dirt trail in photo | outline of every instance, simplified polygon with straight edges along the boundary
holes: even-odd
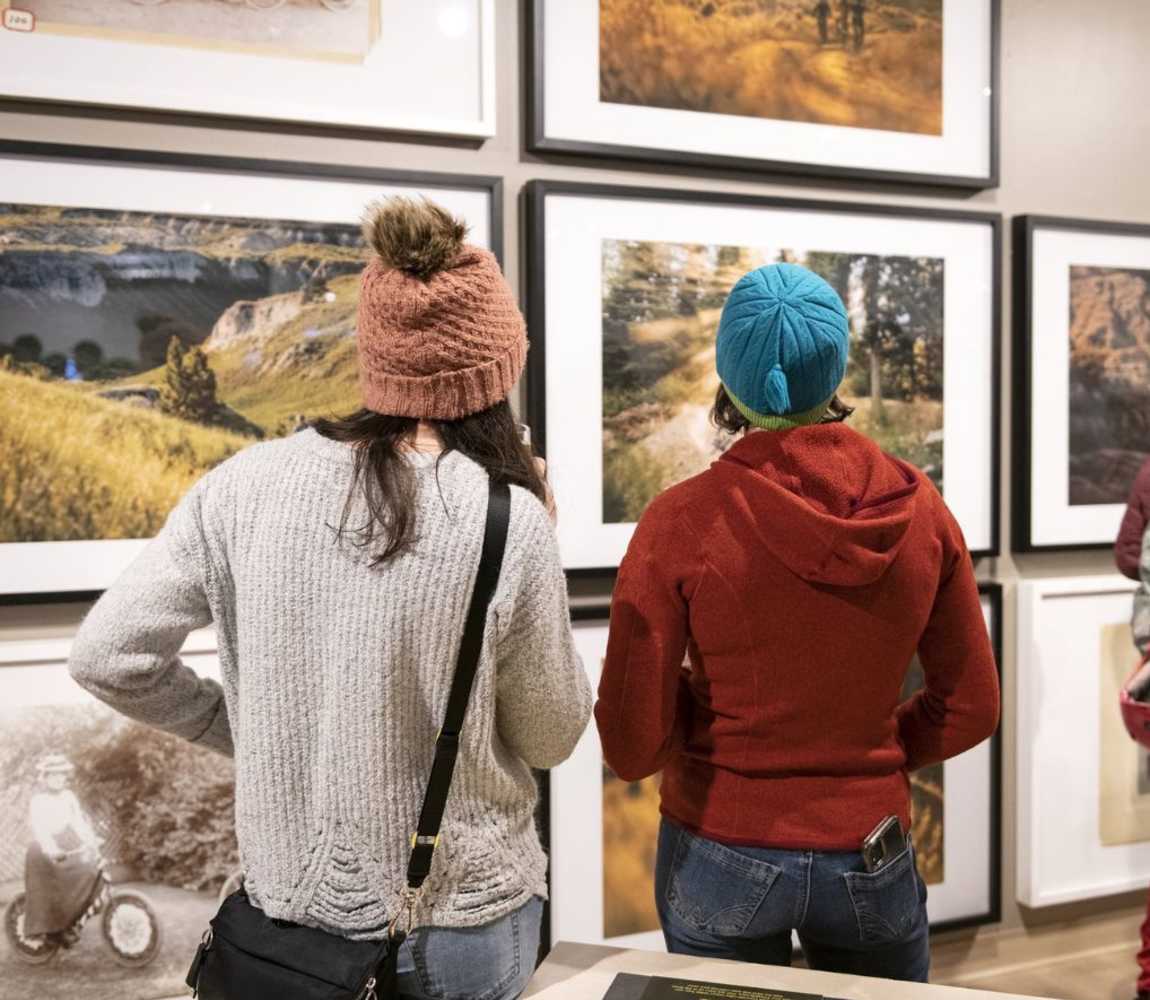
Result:
[[[600,97],[606,102],[931,135],[942,135],[942,3],[913,5],[907,0],[885,0],[868,4],[862,43],[842,36],[835,20],[826,41],[820,41],[813,5],[805,0],[718,0],[700,5],[687,0],[600,0]]]
[[[644,449],[652,456],[667,464],[677,480],[702,472],[724,449],[730,442],[710,421],[710,414],[719,381],[715,368],[715,347],[711,346],[699,351],[679,371],[701,373],[701,377],[692,385],[689,398],[676,406],[673,415],[654,425],[650,433],[634,443]]]
[[[129,0],[102,0],[98,4],[87,0],[14,0],[13,6],[32,11],[42,25],[88,26],[108,32],[166,36],[175,42],[182,38],[217,42],[222,48],[230,44],[299,50],[300,54],[329,53],[351,56],[365,54],[370,47],[369,0],[359,0],[347,11],[329,11],[316,0],[289,0],[283,7],[272,10],[255,10],[232,0],[170,0],[157,4],[142,4]]]
[[[907,87],[875,66],[876,60],[848,51],[840,46],[822,46],[802,42],[767,39],[747,45],[731,57],[742,82],[736,99],[740,105],[759,108],[759,115],[787,120],[806,120],[809,109],[816,108],[821,123],[870,128],[891,128],[922,133],[940,132],[939,108],[928,96]],[[896,40],[879,36],[870,43],[877,47]]]

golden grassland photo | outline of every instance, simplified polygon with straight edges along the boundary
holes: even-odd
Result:
[[[1069,347],[1070,351],[1069,398],[1070,453],[1069,458],[1069,504],[1076,505],[1125,503],[1133,482],[1143,462],[1150,458],[1150,270],[1072,265],[1070,269]]]
[[[603,520],[609,523],[634,523],[657,493],[707,468],[731,442],[708,421],[718,382],[715,366],[715,338],[725,296],[744,272],[765,264],[787,261],[808,267],[824,277],[843,297],[851,323],[851,356],[841,396],[856,409],[849,424],[875,439],[884,449],[922,469],[942,488],[944,263],[941,259],[654,242],[605,240],[602,248],[603,428]]]
[[[943,0],[604,0],[600,0],[600,97],[603,102],[938,136],[943,133]]]
[[[357,226],[0,204],[0,543],[140,538],[153,536],[186,489],[207,470],[254,441],[295,431],[313,418],[354,409],[357,399],[354,335],[359,273],[366,258]]]
[[[618,778],[610,768],[603,764],[602,782],[603,822],[603,937],[609,938],[660,930],[654,895],[655,868],[660,818],[659,775],[636,782],[626,782]]]
[[[0,991],[6,1000],[36,1000],[80,996],[96,1000],[158,1000],[180,994],[191,956],[216,909],[221,886],[240,868],[233,823],[234,771],[230,760],[176,738],[127,720],[94,703],[35,705],[0,711],[0,901],[6,927],[0,949]],[[104,885],[90,905],[65,893],[62,877],[41,870],[34,859],[55,850],[67,851],[69,860],[54,862],[74,880],[80,878]],[[42,844],[44,802],[68,802],[66,826],[51,826],[52,844]],[[49,935],[31,934],[29,912],[47,907],[67,928]],[[134,964],[116,958],[137,953],[144,957]],[[60,773],[53,786],[45,763]],[[128,896],[131,905],[115,907]]]
[[[914,771],[910,776],[912,800],[912,825],[911,834],[920,875],[928,886],[942,883],[945,878],[945,765],[938,763]],[[905,700],[924,687],[925,681],[921,664],[916,656],[907,674],[901,698]]]
[[[37,19],[37,31],[74,35],[79,32],[91,37],[258,52],[280,55],[359,61],[368,53],[378,34],[378,0],[98,0],[0,0],[0,9],[9,6],[32,12]]]

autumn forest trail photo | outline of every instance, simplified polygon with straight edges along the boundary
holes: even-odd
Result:
[[[603,520],[609,523],[634,523],[659,492],[705,469],[733,442],[708,419],[720,383],[715,370],[715,338],[727,292],[750,269],[777,262],[796,263],[814,270],[837,290],[846,306],[851,328],[851,355],[840,397],[855,410],[849,425],[876,440],[883,449],[920,468],[941,489],[943,478],[944,263],[943,259],[606,239],[603,245]]]
[[[870,0],[859,10],[855,1],[828,0],[824,20],[813,0],[600,0],[600,97],[605,102],[929,135],[942,135],[942,0]]]

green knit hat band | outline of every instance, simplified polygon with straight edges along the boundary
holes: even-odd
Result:
[[[735,408],[756,428],[767,430],[783,430],[818,423],[826,413],[834,395],[818,405],[806,411],[791,414],[777,415],[757,413],[744,404],[724,382],[724,387]]]

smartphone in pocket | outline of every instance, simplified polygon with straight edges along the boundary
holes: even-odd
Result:
[[[862,846],[862,853],[865,870],[869,873],[878,872],[904,852],[907,848],[907,840],[897,816],[892,815],[885,818],[864,840]]]

